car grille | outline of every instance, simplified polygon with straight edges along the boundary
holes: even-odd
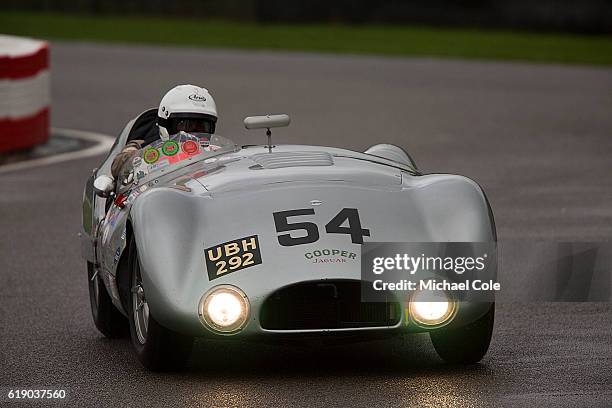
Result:
[[[340,329],[345,328],[376,327],[392,326],[398,323],[401,317],[401,310],[400,305],[390,293],[385,295],[386,302],[361,302],[361,281],[327,281],[323,282],[305,282],[286,287],[275,292],[265,300],[262,306],[260,317],[261,328],[272,330]]]

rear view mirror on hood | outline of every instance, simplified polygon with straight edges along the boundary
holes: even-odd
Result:
[[[247,129],[257,129],[266,128],[285,127],[290,124],[290,119],[289,115],[285,114],[274,114],[276,115],[253,116],[244,118],[244,124]]]

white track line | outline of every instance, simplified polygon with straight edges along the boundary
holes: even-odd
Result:
[[[82,150],[75,151],[24,161],[14,163],[0,166],[0,174],[13,171],[33,168],[78,159],[104,154],[109,151],[115,139],[110,136],[93,132],[70,129],[58,128],[52,128],[51,133],[66,137],[84,140],[97,143],[95,145]]]

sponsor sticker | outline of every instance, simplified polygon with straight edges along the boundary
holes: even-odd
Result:
[[[198,142],[197,144],[195,141],[190,140],[186,141],[182,144],[182,150],[186,153],[190,155],[197,153],[199,150]]]
[[[157,162],[160,156],[160,154],[158,150],[153,148],[149,148],[147,149],[146,149],[143,155],[144,161],[148,164],[152,164]]]
[[[261,254],[257,235],[247,237],[238,239],[221,244],[205,249],[205,258],[209,280],[213,280],[222,276],[253,266],[258,265],[262,263]]]
[[[173,156],[178,153],[179,149],[179,146],[177,142],[172,140],[171,140],[164,142],[162,146],[162,151],[164,155],[169,156]]]
[[[126,201],[127,204],[132,204],[135,200],[141,193],[139,190],[135,189],[130,194],[127,200]]]
[[[342,263],[353,262],[357,260],[357,254],[351,251],[335,248],[323,248],[310,251],[305,253],[304,255],[307,260],[314,264],[329,264]]]
[[[164,160],[157,162],[153,165],[150,168],[151,171],[154,171],[160,169],[169,165],[170,164],[168,160]]]

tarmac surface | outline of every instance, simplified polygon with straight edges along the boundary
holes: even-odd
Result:
[[[378,142],[396,143],[409,151],[424,172],[461,173],[484,186],[496,217],[499,240],[609,241],[612,234],[612,69],[486,62],[365,57],[52,43],[52,126],[115,134],[140,111],[156,105],[165,91],[178,83],[202,84],[213,92],[220,112],[218,132],[242,144],[266,142],[264,133],[243,130],[242,118],[252,114],[290,112],[292,126],[274,132],[274,142],[327,145],[362,150]],[[234,346],[198,342],[189,368],[182,373],[162,374],[145,372],[132,353],[128,339],[106,340],[96,331],[90,315],[85,268],[78,242],[83,184],[101,160],[100,156],[0,175],[0,392],[0,405],[5,405],[8,389],[37,388],[66,389],[69,406],[433,406],[493,406],[608,407],[612,405],[612,307],[610,303],[499,303],[491,349],[481,363],[470,367],[446,367],[436,355],[427,336],[419,335],[400,341],[367,343],[348,346],[314,345],[308,349],[262,345]]]
[[[60,132],[51,132],[50,136],[46,143],[36,146],[32,149],[16,152],[12,152],[9,154],[0,155],[0,166],[39,158],[62,153],[81,150],[92,144],[79,140],[63,136]]]

